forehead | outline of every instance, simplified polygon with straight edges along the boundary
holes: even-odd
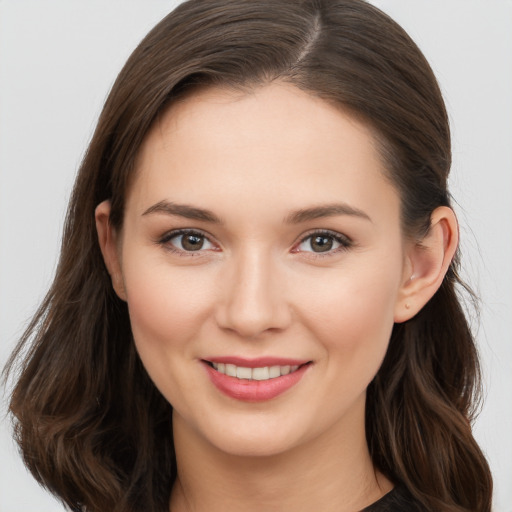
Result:
[[[237,196],[251,199],[256,193],[266,200],[287,202],[290,208],[302,207],[306,203],[346,200],[368,202],[377,201],[383,193],[397,200],[395,191],[386,178],[384,166],[371,131],[366,125],[336,107],[289,84],[276,83],[244,92],[218,88],[203,89],[175,102],[155,123],[142,145],[137,159],[135,183],[131,190],[129,201],[138,203],[136,208],[143,209],[147,202],[161,200],[167,195],[180,195],[180,201],[200,202],[209,207],[219,207]]]
[[[194,89],[173,103],[155,123],[141,148],[141,155],[147,145],[167,145],[170,141],[167,135],[176,137],[188,130],[187,137],[193,136],[192,142],[198,142],[200,138],[204,144],[211,142],[218,148],[226,144],[226,135],[230,135],[230,144],[246,144],[250,146],[261,144],[268,148],[274,147],[296,149],[298,143],[307,142],[310,149],[319,138],[325,143],[338,143],[350,139],[352,144],[357,143],[358,147],[378,158],[374,147],[376,140],[370,128],[343,109],[285,82],[274,82],[270,84],[240,90],[210,86]],[[274,136],[279,133],[279,140]]]

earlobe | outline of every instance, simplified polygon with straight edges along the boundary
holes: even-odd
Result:
[[[98,240],[105,264],[111,277],[112,283],[114,290],[121,300],[126,301],[126,294],[122,275],[117,238],[117,234],[110,223],[110,214],[111,206],[110,201],[106,200],[101,203],[96,207],[95,214],[96,227],[98,236]]]
[[[454,212],[448,207],[439,207],[432,213],[429,231],[421,241],[414,243],[407,249],[407,259],[406,272],[395,306],[395,322],[400,323],[408,320],[417,314],[434,295],[441,285],[456,251],[458,243],[458,224]]]

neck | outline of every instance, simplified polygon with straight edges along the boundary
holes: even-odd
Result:
[[[308,442],[276,455],[256,456],[239,456],[220,451],[205,439],[187,427],[185,421],[175,412],[173,422],[178,474],[171,496],[170,511],[175,512],[223,512],[227,510],[243,510],[249,512],[265,510],[270,512],[288,510],[336,512],[352,512],[360,510],[377,500],[392,488],[392,484],[382,475],[375,471],[369,454],[364,432],[364,414],[359,416],[358,424],[347,430],[335,428]]]

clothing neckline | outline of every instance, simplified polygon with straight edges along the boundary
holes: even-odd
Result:
[[[383,512],[387,509],[381,507],[385,507],[396,501],[397,498],[402,494],[402,490],[400,486],[396,485],[394,487],[375,502],[364,508],[359,512],[379,512],[382,510]]]

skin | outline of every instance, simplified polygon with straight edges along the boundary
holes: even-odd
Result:
[[[117,294],[127,301],[137,350],[152,380],[173,407],[173,423],[178,471],[170,505],[173,511],[262,510],[311,510],[355,512],[375,501],[392,488],[391,482],[374,470],[365,440],[364,419],[366,388],[376,374],[386,352],[393,323],[408,320],[429,300],[441,283],[457,244],[457,225],[452,210],[443,207],[433,211],[431,232],[420,243],[405,239],[400,228],[400,197],[387,179],[370,130],[340,110],[289,85],[276,83],[243,93],[213,88],[201,91],[172,106],[153,127],[139,152],[135,179],[128,194],[123,229],[116,233],[108,223],[110,203],[99,204],[96,215],[100,245]],[[245,402],[226,396],[211,383],[201,362],[217,356],[261,357],[272,356],[303,359],[312,362],[301,381],[281,395],[265,402]],[[164,201],[210,210],[220,222],[192,219],[154,207]],[[205,236],[201,250],[187,252],[175,230],[192,229]],[[311,219],[290,217],[299,210],[342,203],[345,210]],[[320,254],[311,242],[315,229],[341,236],[341,243],[323,233],[334,248]]]

